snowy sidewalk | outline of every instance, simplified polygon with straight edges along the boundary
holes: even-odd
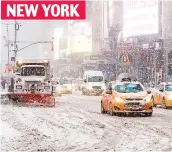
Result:
[[[1,89],[0,87],[0,95],[1,103],[7,103],[8,99],[7,93],[8,95],[8,90],[6,89]]]

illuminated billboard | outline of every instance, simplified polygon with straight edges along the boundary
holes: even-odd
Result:
[[[159,14],[158,8],[159,10],[159,5],[158,0],[135,0],[131,1],[125,0],[123,2],[123,14],[124,12],[123,19],[123,27],[124,37],[135,36],[140,35],[144,35],[157,34],[159,31]]]
[[[83,22],[73,22],[72,26],[70,28],[68,38],[68,45],[69,49],[68,50],[67,55],[75,53],[88,53],[92,52],[92,30],[91,26],[89,22],[85,22],[81,21]]]
[[[88,53],[92,51],[92,36],[78,35],[80,36],[70,36],[69,39],[69,49],[70,47],[68,54],[77,53]]]

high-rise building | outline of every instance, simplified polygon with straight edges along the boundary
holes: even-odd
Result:
[[[172,1],[162,1],[162,38],[164,42],[163,52],[164,56],[164,69],[166,81],[167,81],[168,77],[172,75],[171,69],[172,65],[172,61],[170,57],[171,55],[170,51],[172,50],[172,25],[171,27],[172,21],[172,15],[169,14],[172,14]],[[169,58],[168,56],[169,54]]]

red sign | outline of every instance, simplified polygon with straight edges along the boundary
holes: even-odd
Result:
[[[16,19],[23,20],[68,20],[81,20],[86,18],[86,4],[85,0],[75,1],[70,0],[66,1],[43,1],[45,0],[39,1],[20,1],[2,0],[1,3],[1,19],[6,20],[12,20]]]
[[[9,72],[13,70],[13,66],[10,64],[6,64],[5,72],[8,72],[9,70]]]

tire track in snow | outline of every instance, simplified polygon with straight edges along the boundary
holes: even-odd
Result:
[[[150,151],[150,150],[157,151],[171,151],[172,131],[170,126],[172,121],[171,118],[172,111],[163,109],[156,108],[153,117],[124,117],[110,116],[107,114],[104,115],[100,113],[100,97],[89,96],[89,97],[76,94],[71,95],[66,95],[57,98],[56,104],[56,108],[40,108],[18,107],[13,105],[7,106],[3,106],[1,118],[14,128],[20,131],[22,135],[11,140],[5,139],[2,145],[4,151],[14,151],[12,150],[21,151],[36,151],[39,149],[51,151],[91,151],[99,152],[104,151]],[[25,140],[28,138],[29,141]]]

